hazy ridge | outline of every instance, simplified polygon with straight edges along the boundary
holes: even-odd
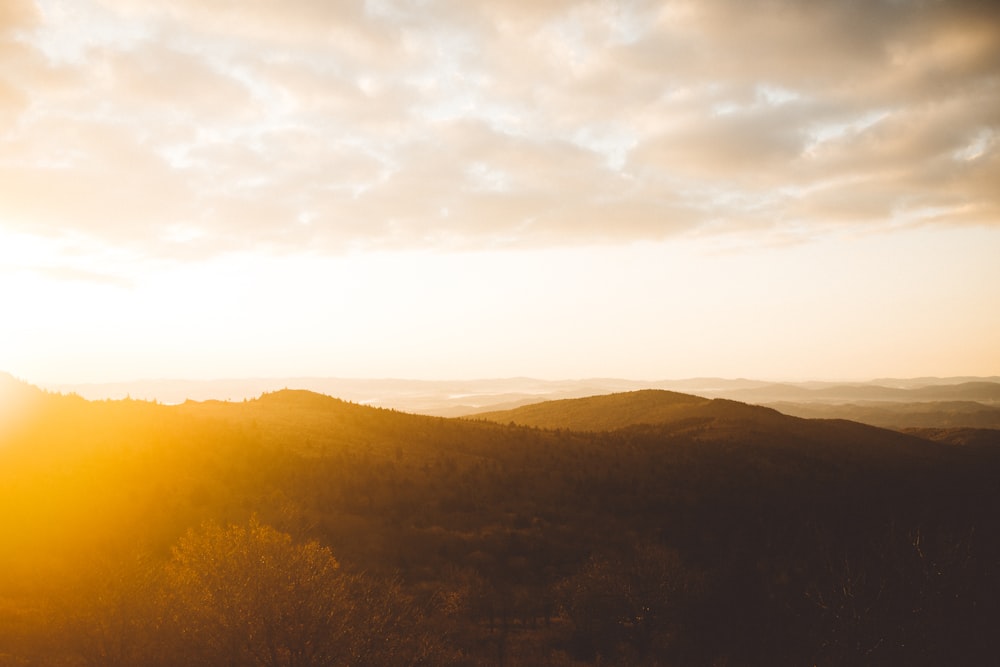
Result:
[[[90,400],[132,398],[174,404],[190,400],[245,400],[285,388],[308,390],[363,404],[437,416],[455,417],[516,408],[533,403],[647,389],[658,389],[771,406],[794,416],[826,418],[843,418],[886,427],[961,427],[1000,428],[1000,377],[961,377],[941,378],[885,378],[862,383],[821,382],[777,383],[749,379],[693,378],[680,380],[642,381],[608,378],[552,381],[529,378],[506,378],[452,381],[328,378],[286,378],[226,379],[206,381],[155,380],[115,383],[45,385],[46,390],[77,394]]]

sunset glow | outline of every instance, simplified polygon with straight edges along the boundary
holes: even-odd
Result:
[[[196,378],[290,376],[453,378],[528,376],[554,378],[605,376],[651,379],[699,376],[856,379],[890,376],[1000,375],[1000,14],[977,2],[452,2],[122,2],[118,0],[12,0],[0,10],[0,367],[32,382],[95,382],[160,377]]]

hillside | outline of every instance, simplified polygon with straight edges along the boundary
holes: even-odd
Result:
[[[996,407],[1000,377],[913,378],[909,379],[890,378],[851,384],[815,381],[777,384],[759,380],[704,377],[672,380],[641,381],[611,378],[587,378],[576,380],[542,380],[528,377],[426,381],[395,379],[359,379],[328,377],[289,377],[285,378],[252,378],[203,381],[178,380],[145,380],[103,384],[47,385],[46,390],[64,393],[73,393],[90,400],[131,398],[175,404],[190,400],[200,401],[215,400],[238,401],[289,388],[313,391],[363,404],[437,416],[465,416],[488,411],[502,411],[538,402],[651,389],[657,389],[758,404],[768,404],[779,401],[815,404],[842,404],[876,400],[908,403],[934,401],[974,401]]]
[[[911,428],[1000,428],[1000,407],[969,400],[931,401],[918,398],[939,395],[945,396],[968,394],[987,399],[1000,389],[1000,384],[988,382],[968,382],[955,385],[939,385],[910,390],[870,386],[814,389],[783,387],[792,394],[812,398],[809,402],[771,402],[764,405],[786,415],[810,419],[845,420],[896,430]],[[641,390],[584,398],[540,402],[506,409],[470,414],[469,418],[547,428],[564,428],[588,431],[608,431],[636,424],[668,423],[682,419],[726,420],[754,414],[761,420],[766,413],[754,412],[740,402],[722,399],[708,399],[664,390]],[[911,402],[889,400],[848,403],[829,402],[829,397],[864,394],[883,395],[887,392],[892,396],[910,398]],[[766,398],[774,394],[776,385],[768,389],[742,389],[728,393]]]
[[[734,390],[726,393],[729,398],[755,403],[771,403],[781,401],[803,403],[827,402],[890,401],[906,403],[933,401],[973,401],[987,404],[1000,403],[1000,382],[977,380],[945,384],[937,383],[924,386],[910,386],[906,387],[884,386],[872,383],[845,385],[824,385],[812,387],[789,384],[777,384]]]
[[[208,607],[208,600],[257,600],[239,609],[264,610],[306,598],[281,599],[279,592],[324,582],[315,613],[334,600],[346,634],[300,636],[306,625],[286,626],[284,612],[244,619],[282,638],[275,664],[295,646],[322,644],[329,657],[303,664],[457,665],[536,664],[835,665],[864,663],[876,654],[881,664],[980,664],[999,647],[989,629],[999,617],[1000,579],[993,565],[1000,554],[1000,462],[989,444],[961,447],[938,433],[903,434],[840,420],[804,420],[754,406],[669,392],[643,391],[530,406],[486,419],[441,419],[364,406],[305,391],[283,390],[240,402],[191,402],[170,406],[131,400],[90,402],[7,381],[0,404],[7,426],[0,434],[0,647],[1,664],[215,664],[236,659],[218,646],[255,654],[263,629],[227,635],[206,619],[235,614],[236,609]],[[238,588],[251,563],[274,563],[253,577],[285,582],[268,591]],[[204,568],[217,574],[215,598],[195,587]],[[267,548],[268,558],[242,556]]]
[[[8,374],[0,372],[0,436],[10,433],[12,429],[16,429],[21,424],[31,420],[36,412],[41,408],[45,401],[45,393],[39,389],[21,381]]]
[[[696,396],[663,390],[640,390],[632,392],[626,392],[580,398],[545,401],[508,410],[484,412],[471,415],[467,418],[551,429],[563,428],[580,431],[609,431],[637,424],[662,423],[703,416],[712,412],[713,401]]]
[[[903,432],[929,440],[964,447],[979,449],[985,454],[994,457],[1000,456],[1000,429],[954,428],[908,428]]]
[[[766,405],[785,414],[814,419],[846,419],[886,428],[900,429],[911,428],[973,428],[1000,429],[1000,406],[984,404],[972,401],[939,401],[911,402],[877,401],[877,402],[834,404],[817,402],[807,403],[775,402]]]

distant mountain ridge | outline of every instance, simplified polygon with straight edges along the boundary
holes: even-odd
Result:
[[[774,402],[767,405],[785,414],[812,419],[847,419],[886,428],[900,429],[915,428],[963,428],[1000,429],[1000,406],[972,401],[937,401],[915,402],[867,401],[855,403],[789,402]]]
[[[457,417],[508,410],[537,403],[651,389],[679,392],[706,398],[722,398],[771,407],[791,415],[813,418],[846,419],[888,428],[1000,428],[1000,376],[960,376],[944,378],[884,378],[867,382],[826,382],[818,381],[777,383],[743,378],[732,379],[705,377],[676,380],[643,381],[609,378],[552,381],[525,377],[467,380],[418,380],[303,377],[231,379],[197,381],[175,380],[152,380],[101,384],[45,385],[45,390],[75,394],[88,399],[132,398],[176,405],[187,400],[246,400],[284,389],[302,389],[362,404],[433,416]]]
[[[727,398],[751,403],[790,402],[855,402],[863,400],[879,400],[903,402],[967,400],[1000,404],[1000,375],[980,378],[963,376],[950,378],[883,379],[869,382],[791,382],[779,383],[742,378],[732,379],[706,377],[672,380],[643,381],[612,378],[591,378],[572,380],[545,380],[523,377],[465,380],[424,380],[317,377],[259,378],[206,380],[142,380],[129,382],[74,384],[45,384],[44,389],[65,393],[75,393],[87,399],[123,398],[129,397],[174,404],[190,400],[243,400],[282,389],[304,389],[360,403],[440,416],[460,416],[491,410],[507,409],[542,401],[648,389],[675,391],[713,398]]]
[[[942,401],[964,400],[991,403],[1000,403],[1000,382],[978,380],[961,382],[956,384],[936,384],[911,388],[889,387],[871,383],[851,385],[837,385],[812,388],[789,384],[775,384],[730,391],[727,397],[756,403],[782,401],[805,402],[853,402],[866,400],[905,402]]]

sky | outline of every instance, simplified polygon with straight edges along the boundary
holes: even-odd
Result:
[[[698,376],[822,379],[1000,374],[1000,9],[988,1],[888,0],[597,1],[551,0],[246,0],[4,0],[0,5],[0,369],[37,383],[306,376],[450,379],[500,377],[673,379]]]

